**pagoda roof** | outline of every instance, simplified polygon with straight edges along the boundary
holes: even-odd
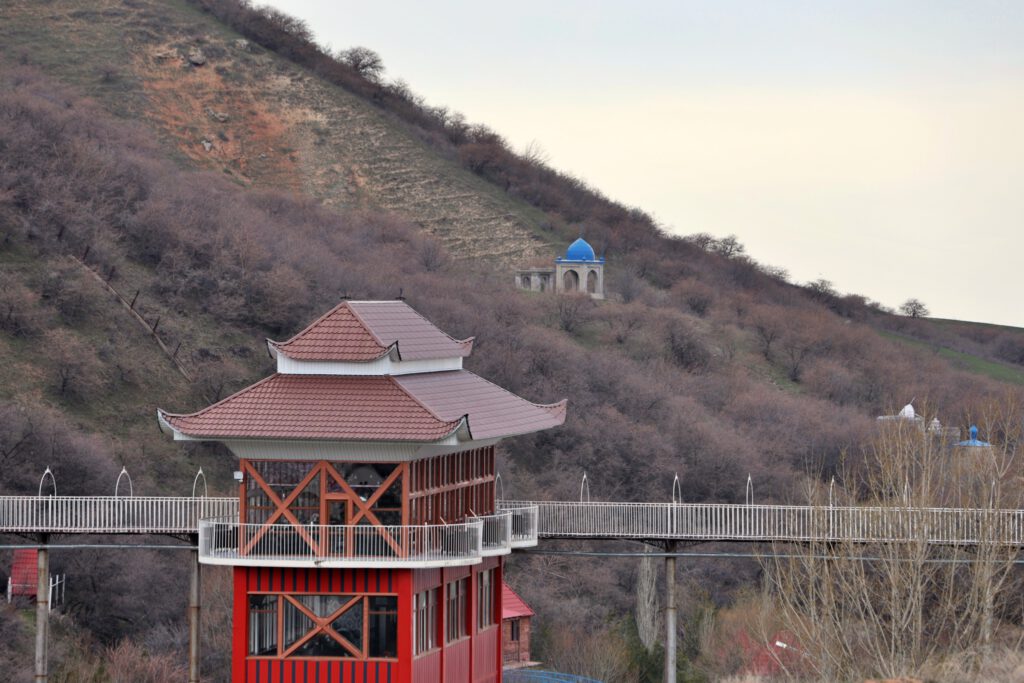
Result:
[[[566,401],[548,405],[531,403],[463,369],[401,376],[351,376],[274,374],[211,406],[192,414],[175,414],[157,411],[161,427],[189,438],[225,440],[242,439],[368,441],[433,443],[458,434],[459,440],[495,438],[527,433],[560,425],[565,420]]]
[[[401,300],[388,301],[343,301],[290,339],[283,342],[267,340],[271,352],[301,361],[370,362],[390,354],[399,360],[422,360],[465,357],[471,354],[474,338],[458,340],[443,332]]]
[[[508,584],[502,581],[502,619],[519,618],[521,617],[534,616],[534,612],[529,606]]]

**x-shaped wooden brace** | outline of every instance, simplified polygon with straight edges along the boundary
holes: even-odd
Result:
[[[368,615],[364,604],[363,615],[363,622],[361,626],[363,650],[361,650],[335,631],[331,624],[350,609],[363,600],[363,596],[354,597],[335,611],[326,617],[319,617],[299,601],[289,595],[281,596],[311,619],[315,625],[313,629],[308,632],[285,650],[281,656],[287,657],[304,644],[319,633],[323,632],[341,645],[355,657],[365,659],[367,655],[368,632],[367,623]]]
[[[407,467],[404,463],[396,467],[394,471],[384,480],[374,493],[364,502],[361,498],[335,470],[324,462],[324,469],[339,486],[356,509],[348,523],[353,526],[357,524],[361,518],[366,517],[377,531],[399,556],[404,556],[402,545],[395,541],[383,526],[371,508],[406,471]],[[351,548],[351,538],[349,538],[346,547]]]
[[[242,461],[243,470],[248,473],[276,507],[275,511],[244,546],[241,551],[241,555],[247,555],[261,538],[266,534],[280,517],[284,516],[291,524],[297,532],[314,551],[320,550],[317,543],[309,534],[304,526],[288,508],[312,481],[324,468],[325,462],[317,463],[305,477],[283,501],[263,480],[257,471],[246,461]]]

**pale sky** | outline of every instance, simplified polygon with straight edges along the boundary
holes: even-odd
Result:
[[[933,315],[1024,326],[1021,292],[1024,244],[1024,1],[921,1],[777,2],[722,0],[659,2],[535,1],[490,3],[462,1],[341,3],[336,0],[274,0],[269,3],[308,22],[320,42],[337,49],[363,44],[382,54],[388,80],[403,79],[431,105],[444,105],[498,131],[519,151],[533,141],[547,153],[551,165],[583,179],[612,198],[649,212],[671,233],[736,234],[757,261],[786,268],[797,283],[827,277],[843,293],[859,293],[894,307],[911,296],[926,301]]]

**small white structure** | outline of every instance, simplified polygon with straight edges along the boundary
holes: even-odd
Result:
[[[555,268],[540,267],[517,270],[515,276],[516,287],[520,289],[539,292],[552,291],[559,293],[585,293],[596,299],[604,299],[604,257],[598,258],[590,244],[581,237],[570,245],[564,257],[555,259]]]
[[[877,422],[904,422],[913,424],[921,430],[940,437],[952,437],[959,434],[959,430],[954,427],[945,427],[936,416],[926,424],[924,417],[917,414],[912,404],[908,403],[895,415],[877,416]]]

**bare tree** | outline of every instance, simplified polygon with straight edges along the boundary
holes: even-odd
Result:
[[[745,246],[740,242],[736,235],[730,235],[714,242],[712,246],[712,250],[726,258],[732,258],[741,255],[745,252]]]
[[[899,309],[901,313],[912,318],[926,317],[930,315],[930,311],[923,302],[915,298],[910,298],[902,304]]]
[[[997,516],[984,511],[1019,506],[1019,498],[1005,486],[1020,436],[1020,414],[1003,420],[992,430],[1007,437],[999,447],[971,453],[951,453],[941,437],[907,421],[889,424],[880,432],[859,470],[848,472],[832,499],[884,509],[910,539],[905,542],[812,542],[800,547],[777,547],[774,559],[765,560],[766,582],[787,630],[793,633],[802,656],[796,664],[789,662],[791,678],[857,682],[869,677],[932,676],[939,680],[964,680],[964,673],[991,656],[995,617],[1009,608],[1013,596],[1007,584],[1016,551],[1001,544],[998,537],[1005,532]],[[942,506],[966,507],[981,511],[974,518],[975,544],[939,546],[928,543],[928,524],[913,524],[914,510]],[[809,501],[828,508],[820,489],[810,486]],[[944,669],[950,661],[958,662],[955,673]]]
[[[359,46],[355,46],[339,52],[338,59],[355,70],[362,76],[373,82],[379,82],[384,72],[384,66],[383,61],[379,54],[370,48]]]

